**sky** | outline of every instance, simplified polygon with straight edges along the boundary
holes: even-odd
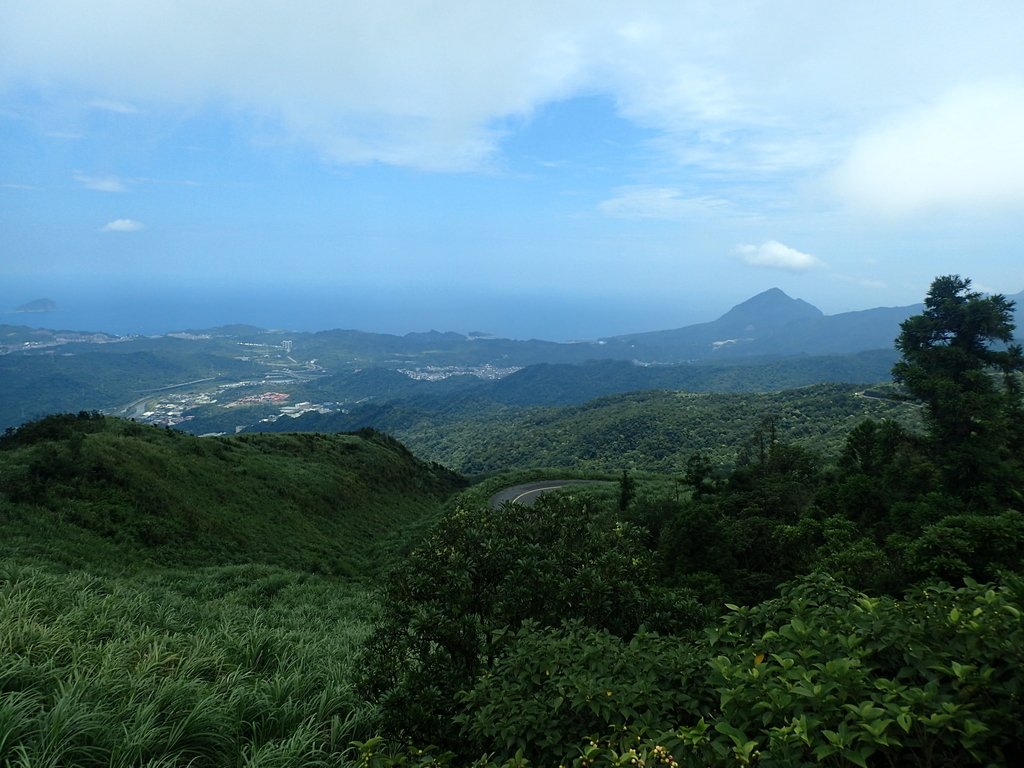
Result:
[[[122,333],[234,320],[268,326],[386,331],[471,330],[563,340],[674,327],[711,319],[758,292],[775,286],[830,313],[919,302],[937,274],[962,274],[983,290],[1013,294],[1024,288],[1024,140],[1024,2],[798,1],[794,2],[387,0],[151,0],[0,0],[0,322],[45,324],[46,317],[11,314],[13,306],[42,297],[93,312],[66,316]]]

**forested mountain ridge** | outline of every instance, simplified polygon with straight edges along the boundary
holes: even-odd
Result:
[[[655,390],[602,397],[580,405],[557,407],[516,407],[479,400],[411,398],[358,408],[347,414],[310,414],[265,426],[265,430],[312,431],[348,431],[369,426],[395,435],[419,455],[469,474],[511,470],[537,466],[608,472],[633,469],[672,473],[679,470],[694,451],[708,454],[716,465],[731,465],[744,444],[765,418],[775,418],[780,438],[826,455],[836,455],[848,431],[865,417],[886,418],[911,427],[920,425],[920,409],[903,400],[863,395],[861,388],[848,385],[826,384],[767,393],[701,393]]]
[[[596,360],[581,364],[540,364],[527,367],[481,388],[480,392],[496,402],[520,405],[567,405],[580,404],[600,396],[655,389],[701,392],[767,392],[825,383],[868,384],[886,381],[897,356],[894,351],[880,349],[851,355],[755,359],[720,362],[711,361],[694,365],[637,365],[628,361]]]

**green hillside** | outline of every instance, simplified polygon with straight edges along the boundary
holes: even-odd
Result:
[[[595,360],[582,364],[541,364],[527,367],[493,383],[483,394],[497,402],[520,405],[575,405],[603,396],[654,389],[683,390],[694,392],[769,392],[829,382],[866,384],[889,380],[891,368],[897,357],[893,350],[881,349],[857,354],[830,356],[809,356],[724,362],[665,365],[644,365],[618,360]]]
[[[467,474],[474,474],[534,467],[557,467],[602,472],[636,469],[658,472],[677,472],[694,452],[706,453],[719,465],[729,465],[764,418],[775,418],[780,438],[825,455],[836,455],[848,431],[864,418],[889,418],[914,427],[920,423],[920,408],[903,401],[864,395],[863,389],[848,385],[822,384],[777,392],[757,393],[700,393],[669,391],[650,391],[604,397],[576,407],[524,408],[470,400],[454,403],[441,399],[415,398],[362,408],[349,414],[311,414],[269,428],[330,431],[374,427],[394,435],[416,453]]]
[[[729,464],[765,417],[777,418],[781,438],[827,455],[836,453],[850,428],[867,416],[915,420],[917,411],[907,404],[861,397],[853,386],[821,385],[774,393],[731,394],[652,391],[602,398],[574,408],[530,410],[507,420],[466,419],[449,424],[445,430],[434,430],[422,423],[409,430],[394,430],[418,454],[442,460],[468,474],[535,465],[606,471],[628,468],[671,473],[683,467],[691,453],[704,452],[718,464]]]
[[[394,440],[371,430],[349,435],[245,435],[221,438],[204,438],[84,412],[78,415],[53,416],[11,432],[0,442],[0,523],[4,526],[3,555],[54,560],[66,566],[116,568],[139,565],[196,566],[259,563],[333,575],[356,575],[373,566],[375,546],[402,527],[432,513],[459,485],[459,478],[441,467],[421,462]]]
[[[0,766],[35,766],[289,766],[337,764],[353,739],[372,735],[373,713],[352,690],[353,664],[380,608],[371,579],[393,559],[407,528],[431,522],[462,480],[443,468],[420,461],[393,439],[372,431],[346,435],[249,435],[226,438],[202,438],[85,412],[48,417],[4,434],[0,447]]]

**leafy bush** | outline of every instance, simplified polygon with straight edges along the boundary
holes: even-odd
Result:
[[[491,752],[510,757],[519,754],[543,766],[569,762],[577,752],[575,740],[586,734],[607,734],[626,726],[642,723],[648,729],[664,730],[693,721],[690,712],[700,711],[701,664],[688,639],[647,633],[643,629],[626,642],[608,632],[572,622],[560,627],[545,630],[530,622],[514,632],[498,631],[495,638],[496,661],[471,689],[456,695],[463,711],[454,718],[465,744],[474,746],[478,753]]]
[[[806,577],[785,588],[780,597],[750,608],[733,607],[696,644],[639,633],[628,642],[576,625],[552,629],[529,626],[500,640],[501,655],[490,672],[459,698],[468,709],[457,720],[481,756],[479,764],[511,766],[569,764],[579,768],[634,765],[707,766],[755,765],[921,766],[1016,765],[1024,758],[1024,581],[1016,577],[996,586],[974,583],[956,589],[942,585],[912,590],[901,600],[860,595],[824,575]],[[392,750],[378,741],[359,747],[362,766],[449,764],[454,756],[412,749]]]
[[[383,590],[384,616],[372,635],[361,663],[361,690],[383,710],[387,732],[425,741],[448,731],[458,690],[469,688],[496,655],[494,632],[530,620],[548,628],[576,618],[584,625],[629,637],[642,626],[673,630],[704,623],[704,612],[690,597],[658,588],[652,554],[645,546],[645,530],[616,520],[604,508],[569,497],[543,497],[530,508],[508,504],[499,509],[460,506],[444,517],[432,535],[397,568]]]

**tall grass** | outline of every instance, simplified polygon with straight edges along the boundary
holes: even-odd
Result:
[[[149,573],[133,577],[98,577],[80,572],[64,574],[7,561],[0,563],[0,764],[24,768],[68,766],[267,766],[339,764],[350,740],[371,734],[374,716],[353,694],[348,683],[351,660],[377,610],[365,586],[266,566],[239,566]]]

